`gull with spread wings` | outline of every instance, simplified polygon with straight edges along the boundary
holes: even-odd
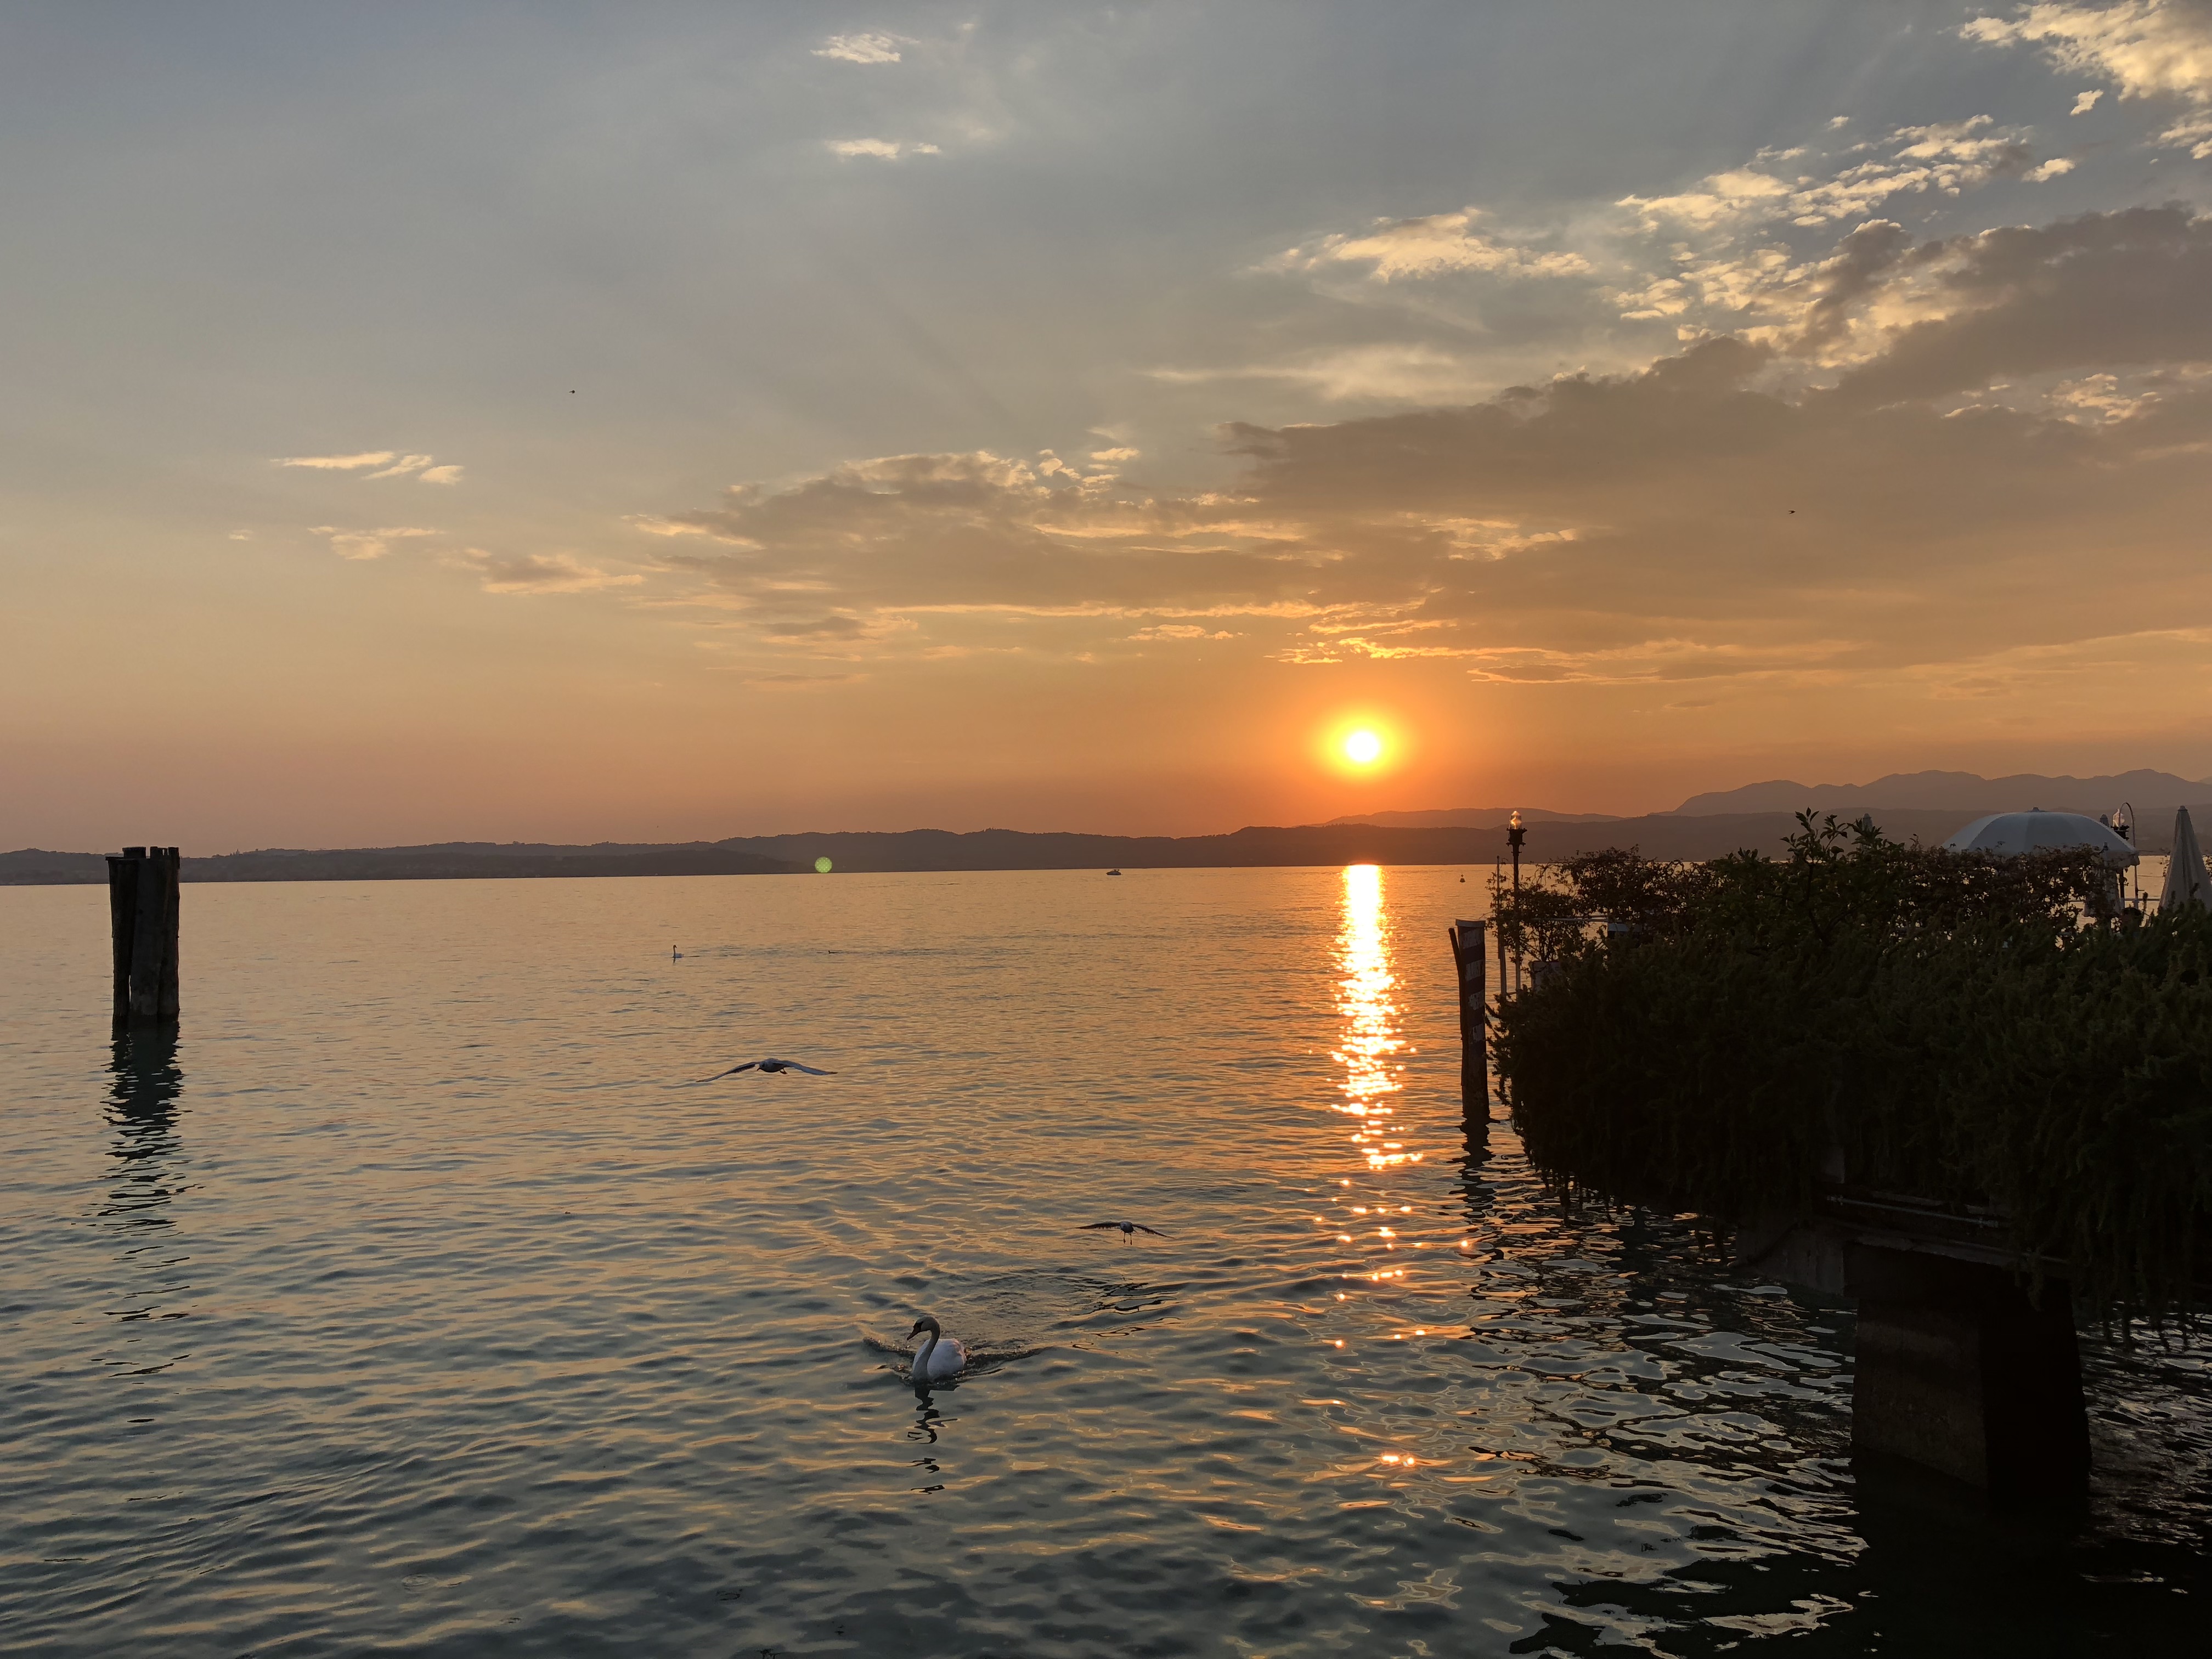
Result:
[[[757,1070],[768,1074],[778,1074],[789,1071],[794,1071],[815,1076],[833,1075],[835,1072],[811,1066],[797,1061],[775,1058],[766,1058],[758,1060],[745,1062],[708,1078],[693,1080],[695,1084],[709,1082],[744,1072]]]
[[[1143,1224],[1123,1220],[1120,1221],[1104,1221],[1084,1224],[1079,1230],[1119,1229],[1126,1239],[1133,1242],[1134,1232],[1140,1231],[1158,1237],[1167,1237],[1158,1230]]]

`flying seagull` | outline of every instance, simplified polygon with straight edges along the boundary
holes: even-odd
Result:
[[[1085,1224],[1080,1230],[1119,1229],[1127,1239],[1133,1240],[1134,1232],[1141,1231],[1158,1237],[1167,1236],[1155,1229],[1125,1220],[1121,1221],[1105,1221]]]
[[[707,1079],[694,1080],[697,1083],[714,1081],[732,1075],[757,1069],[764,1073],[774,1074],[793,1071],[817,1076],[835,1074],[830,1071],[783,1059],[768,1058],[738,1065]]]

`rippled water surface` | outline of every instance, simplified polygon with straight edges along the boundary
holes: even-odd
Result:
[[[2090,1353],[2100,1474],[2086,1520],[1998,1521],[1936,1493],[1856,1482],[1849,1456],[1850,1311],[1729,1273],[1672,1218],[1560,1215],[1524,1170],[1508,1125],[1463,1115],[1445,923],[1482,894],[1451,871],[1328,870],[193,886],[185,891],[185,1018],[174,1041],[109,1041],[102,890],[0,889],[0,1073],[9,1104],[0,1178],[0,1646],[33,1655],[1397,1655],[1791,1652],[2014,1655],[2193,1651],[2209,1603],[2207,1350]],[[898,1370],[908,1328],[926,1311],[978,1357],[966,1376],[919,1397]],[[836,1070],[672,1087],[766,1053]],[[1166,1237],[1078,1229],[1127,1217]]]

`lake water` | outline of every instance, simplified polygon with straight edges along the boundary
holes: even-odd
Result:
[[[102,890],[0,890],[0,1646],[33,1655],[1234,1655],[1864,1653],[2026,1656],[2193,1651],[2212,1595],[2212,1370],[2205,1347],[2088,1354],[2100,1474],[2085,1521],[1998,1521],[1936,1492],[1861,1486],[1849,1461],[1850,1312],[1725,1270],[1675,1220],[1560,1214],[1527,1173],[1508,1127],[1463,1116],[1445,923],[1482,908],[1480,875],[1370,869],[191,886],[185,891],[185,1020],[174,1042],[110,1042]],[[980,1356],[958,1382],[916,1396],[896,1352],[925,1311]],[[766,1053],[836,1070],[672,1087]],[[1127,1217],[1165,1237],[1078,1229]]]

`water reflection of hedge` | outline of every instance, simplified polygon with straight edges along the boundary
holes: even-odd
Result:
[[[1810,1204],[1831,1148],[1840,1148],[1851,1183],[1990,1206],[2005,1214],[2023,1258],[2066,1263],[2078,1291],[2111,1314],[2163,1314],[2183,1306],[2201,1272],[2200,1229],[2212,1213],[2212,916],[2112,917],[2112,878],[2086,848],[2001,859],[1907,846],[1808,817],[1782,860],[1745,855],[1696,866],[1656,864],[1618,851],[1571,860],[1497,907],[1504,940],[1558,964],[1498,1007],[1496,1054],[1530,1158],[1565,1192],[1731,1219]],[[1602,915],[1631,929],[1604,935],[1583,919]]]

